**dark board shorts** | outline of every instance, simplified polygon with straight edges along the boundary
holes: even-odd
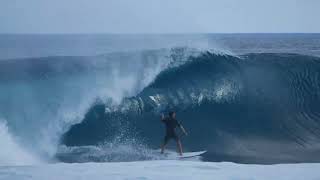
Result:
[[[179,138],[176,133],[167,133],[164,138],[164,142],[166,143],[171,139],[173,139],[177,141],[179,140]]]

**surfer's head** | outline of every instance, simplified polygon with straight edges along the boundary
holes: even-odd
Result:
[[[169,113],[169,117],[174,118],[175,118],[176,114],[174,111],[170,111]]]

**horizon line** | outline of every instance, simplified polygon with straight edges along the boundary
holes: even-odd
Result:
[[[160,33],[143,33],[145,32],[137,33],[123,33],[103,32],[94,32],[90,33],[80,32],[62,32],[52,33],[54,32],[44,33],[29,32],[23,33],[5,33],[7,32],[1,33],[0,31],[0,35],[215,35],[213,34],[221,35],[226,34],[224,35],[241,34],[320,34],[320,32],[184,32]]]

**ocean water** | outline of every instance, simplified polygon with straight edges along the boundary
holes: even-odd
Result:
[[[202,160],[209,161],[229,161],[243,163],[260,163],[319,162],[320,138],[320,80],[320,34],[219,34],[145,35],[101,35],[0,35],[0,144],[3,148],[0,152],[0,165],[18,165],[57,162],[91,162],[134,161],[162,159],[156,152],[163,138],[164,128],[159,119],[160,114],[173,110],[177,111],[177,117],[189,132],[189,136],[181,137],[185,151],[208,150]],[[175,151],[174,142],[168,148]]]

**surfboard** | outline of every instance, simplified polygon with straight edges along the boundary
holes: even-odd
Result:
[[[192,157],[199,156],[207,152],[208,151],[198,151],[196,152],[187,152],[183,153],[183,155],[182,156],[178,155],[176,155],[180,158],[187,158]]]
[[[206,152],[208,152],[204,150],[204,151],[188,152],[184,152],[182,156],[181,156],[176,152],[165,152],[163,155],[168,158],[177,159],[187,158],[196,157],[201,155],[205,153]]]

